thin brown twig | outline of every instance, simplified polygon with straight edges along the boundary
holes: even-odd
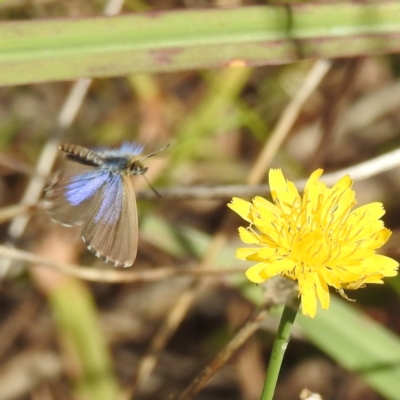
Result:
[[[14,205],[0,208],[0,223],[4,223],[12,219],[22,215],[28,214],[34,211],[37,207],[34,205],[30,205],[16,204],[18,205]]]
[[[154,281],[176,276],[193,276],[197,277],[204,276],[211,276],[226,275],[238,273],[242,274],[245,270],[245,267],[222,268],[211,267],[205,268],[191,268],[180,269],[173,267],[168,267],[158,268],[154,270],[147,270],[133,271],[113,269],[98,269],[78,265],[55,262],[46,258],[35,255],[31,253],[0,245],[0,256],[14,260],[28,262],[34,266],[39,265],[47,267],[80,279],[97,282],[116,283],[126,283],[150,281]]]
[[[229,360],[242,345],[259,329],[267,314],[267,313],[264,309],[253,316],[236,334],[225,347],[210,364],[205,367],[200,373],[180,395],[177,400],[190,400],[199,392],[203,389],[210,380]]]

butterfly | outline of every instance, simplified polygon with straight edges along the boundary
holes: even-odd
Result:
[[[143,166],[142,161],[167,147],[140,158],[139,156],[143,150],[143,146],[133,143],[124,142],[118,149],[109,149],[93,150],[74,144],[59,144],[59,149],[65,153],[67,158],[77,163],[78,168],[64,169],[57,174],[45,194],[46,208],[53,221],[69,227],[82,225],[81,236],[88,249],[98,257],[119,267],[131,267],[136,259],[138,242],[138,221],[135,195],[130,175],[144,175],[148,168]]]

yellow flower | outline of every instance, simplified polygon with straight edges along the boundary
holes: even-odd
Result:
[[[380,219],[385,212],[381,203],[373,203],[351,210],[356,203],[351,179],[348,175],[340,179],[333,187],[329,188],[319,179],[324,170],[318,169],[309,177],[302,198],[293,183],[285,179],[281,170],[270,169],[269,180],[273,204],[261,197],[255,197],[251,203],[236,197],[227,205],[251,225],[246,229],[240,226],[239,233],[242,241],[256,247],[237,249],[236,258],[258,262],[247,270],[246,275],[251,282],[260,283],[276,275],[280,275],[297,281],[301,298],[303,314],[314,317],[316,313],[318,299],[324,309],[328,309],[330,300],[328,286],[334,287],[346,299],[344,289],[358,289],[366,283],[383,283],[382,278],[397,275],[398,262],[386,256],[375,254],[375,250],[387,242],[391,234]]]

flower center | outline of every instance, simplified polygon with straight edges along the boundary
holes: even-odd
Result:
[[[304,265],[313,266],[324,266],[329,259],[331,254],[330,244],[322,232],[318,231],[312,231],[305,233],[301,233],[293,238],[292,253],[293,259]]]

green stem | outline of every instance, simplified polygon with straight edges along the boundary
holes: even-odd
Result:
[[[273,346],[262,393],[260,400],[272,400],[274,395],[275,389],[284,355],[289,341],[291,329],[298,311],[291,307],[286,305],[283,311],[280,323]]]

